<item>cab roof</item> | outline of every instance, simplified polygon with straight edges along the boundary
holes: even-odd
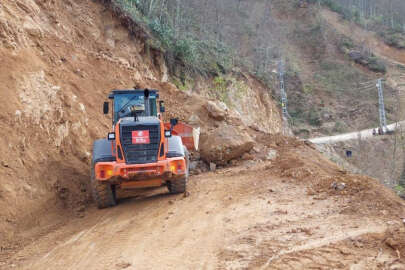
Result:
[[[153,89],[133,89],[121,90],[115,89],[111,91],[108,97],[109,99],[113,99],[115,95],[120,94],[131,94],[135,92],[142,93],[146,90],[149,90],[150,94],[154,94],[159,98],[158,94],[159,90]]]

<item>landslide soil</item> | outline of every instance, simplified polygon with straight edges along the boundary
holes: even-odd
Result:
[[[257,139],[264,143],[269,142],[278,154],[275,160],[263,162],[247,162],[241,165],[191,177],[187,196],[181,195],[168,195],[166,189],[162,189],[131,194],[122,194],[119,206],[105,210],[89,209],[84,218],[75,220],[55,230],[48,231],[44,236],[23,248],[11,256],[2,265],[4,269],[15,267],[19,269],[405,269],[405,226],[402,220],[405,214],[405,204],[395,194],[379,185],[376,180],[362,176],[349,174],[328,161],[309,145],[279,136],[258,135]],[[331,187],[334,182],[347,184],[343,190],[337,190]]]
[[[18,0],[0,2],[0,96],[2,103],[0,110],[0,216],[0,261],[5,262],[11,254],[75,219],[85,216],[87,207],[92,205],[89,184],[92,144],[95,139],[105,137],[111,126],[111,117],[102,115],[101,107],[111,89],[154,88],[160,90],[160,95],[166,102],[167,112],[164,117],[176,117],[185,122],[192,116],[203,132],[219,124],[209,118],[205,105],[207,100],[197,95],[181,91],[168,81],[168,72],[162,53],[147,46],[147,33],[129,22],[123,14],[112,11],[109,1],[85,1],[81,0],[49,1]],[[250,76],[245,83],[255,89],[257,104],[266,114],[256,113],[257,117],[265,118],[267,130],[278,129],[280,119],[278,111],[268,94],[269,90]],[[261,105],[261,94],[265,95],[267,102]],[[237,125],[242,125],[241,120],[236,118]]]
[[[110,125],[110,120],[102,115],[100,107],[110,89],[146,84],[151,80],[163,87],[159,58],[148,57],[144,59],[144,45],[142,41],[138,42],[116,18],[101,5],[90,1],[42,1],[20,0],[18,1],[2,1],[0,5],[0,57],[2,64],[0,68],[0,97],[2,101],[0,112],[0,150],[1,154],[0,169],[0,249],[0,258],[27,242],[31,241],[44,230],[55,228],[78,215],[91,200],[88,190],[88,180],[91,145],[95,138],[104,136]]]
[[[189,196],[167,194],[166,189],[143,191],[131,194],[121,194],[119,206],[99,211],[91,204],[87,185],[91,143],[95,138],[104,136],[110,125],[109,119],[100,115],[102,101],[110,89],[136,86],[166,89],[161,95],[167,99],[168,115],[187,119],[191,112],[201,111],[198,115],[204,123],[210,121],[201,109],[203,102],[200,98],[177,91],[174,86],[167,82],[164,64],[158,52],[148,51],[135,32],[130,33],[105,7],[90,1],[41,1],[19,0],[0,3],[0,57],[3,63],[0,67],[1,97],[4,102],[0,111],[1,126],[0,207],[0,269],[216,269],[262,268],[267,269],[336,269],[404,269],[404,204],[397,196],[369,178],[347,174],[325,159],[309,145],[279,136],[253,134],[259,146],[272,148],[278,152],[277,159],[270,161],[246,161],[239,166],[190,177]],[[345,182],[346,188],[340,191],[330,188],[334,182]]]

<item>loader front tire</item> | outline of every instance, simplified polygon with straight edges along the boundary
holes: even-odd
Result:
[[[186,177],[173,181],[169,182],[168,185],[169,192],[172,194],[176,194],[183,193],[186,191],[187,180]]]
[[[92,167],[91,178],[91,185],[93,196],[94,199],[99,209],[111,207],[116,205],[116,195],[115,186],[108,183],[104,183],[95,179],[94,166]]]
[[[186,167],[186,173],[184,177],[180,179],[173,181],[169,182],[168,185],[169,192],[172,194],[176,194],[183,193],[186,191],[188,179],[189,177],[189,154],[187,150],[188,149],[185,149],[185,153]]]

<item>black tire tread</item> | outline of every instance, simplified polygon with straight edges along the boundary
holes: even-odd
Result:
[[[169,182],[168,185],[169,192],[172,194],[177,194],[186,192],[188,179],[189,175],[189,154],[187,150],[185,148],[185,157],[187,166],[186,173],[185,177],[174,181]]]
[[[101,209],[111,207],[116,205],[115,191],[113,186],[111,184],[107,183],[103,183],[95,179],[94,170],[94,165],[92,168],[91,180],[91,184],[93,196],[98,208]]]
[[[170,182],[168,188],[169,186],[169,189],[170,193],[174,194],[183,193],[186,191],[186,187],[187,183],[186,177]]]

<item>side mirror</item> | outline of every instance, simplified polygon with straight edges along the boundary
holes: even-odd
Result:
[[[159,101],[159,109],[161,113],[164,113],[165,111],[164,101]]]
[[[176,124],[177,126],[178,120],[177,118],[174,118],[170,119],[171,128],[172,126],[173,128]]]
[[[150,93],[149,89],[145,89],[144,91],[144,95],[145,99],[149,98]]]
[[[115,140],[115,132],[111,132],[109,133],[108,134],[107,138],[110,142],[111,141]]]
[[[108,114],[109,110],[109,102],[104,102],[103,107],[103,112],[104,114]]]

